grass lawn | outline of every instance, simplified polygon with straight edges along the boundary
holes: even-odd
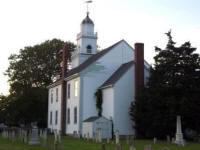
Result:
[[[200,144],[198,143],[188,142],[186,146],[184,147],[180,147],[174,144],[169,143],[161,141],[159,141],[155,144],[153,144],[153,140],[135,140],[134,143],[135,148],[136,146],[136,150],[144,150],[144,145],[152,145],[152,150],[162,150],[163,147],[169,147],[170,149],[171,150],[200,150]],[[91,141],[89,141],[71,138],[69,137],[64,137],[62,140],[62,144],[59,144],[58,149],[59,150],[101,150],[101,144],[97,144]],[[29,146],[28,144],[24,144],[20,142],[17,140],[14,142],[11,141],[7,139],[0,137],[0,150],[53,150],[53,137],[49,135],[48,140],[47,145],[47,146],[37,146]],[[123,150],[129,150],[129,148],[126,144],[125,141],[121,141],[122,147]],[[106,150],[114,150],[114,144],[106,144]],[[48,144],[48,143],[52,143],[50,144]]]

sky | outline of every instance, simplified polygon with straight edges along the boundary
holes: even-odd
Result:
[[[191,42],[193,47],[197,47],[197,53],[200,53],[200,0],[92,0],[94,2],[89,5],[90,17],[95,23],[95,31],[98,32],[98,45],[102,49],[107,47],[124,38],[130,45],[134,46],[134,43],[141,42],[145,44],[145,60],[151,64],[154,63],[153,57],[155,56],[154,47],[158,46],[162,48],[166,47],[167,38],[164,33],[168,32],[171,28],[174,41],[179,45],[187,41]],[[26,46],[32,46],[43,42],[55,38],[76,43],[76,36],[80,31],[80,24],[86,15],[86,5],[83,0],[4,0],[0,0],[0,83],[0,94],[8,94],[9,89],[8,78],[3,74],[9,65],[8,57],[12,54],[18,54],[20,49],[22,49]]]

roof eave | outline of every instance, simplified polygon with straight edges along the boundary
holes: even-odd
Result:
[[[52,83],[51,85],[47,86],[47,89],[49,89],[59,85],[63,82],[62,81],[61,79],[60,81]]]
[[[72,75],[65,78],[64,80],[67,81],[71,80],[77,77],[79,77],[79,73],[76,73]]]
[[[114,84],[108,84],[110,85],[103,86],[98,89],[103,89],[110,88],[114,87]]]

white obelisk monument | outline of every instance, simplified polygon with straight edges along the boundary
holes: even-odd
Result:
[[[179,116],[177,116],[177,125],[176,130],[176,134],[175,138],[176,136],[175,143],[178,144],[180,146],[184,146],[184,142],[183,137],[181,126],[181,117]]]

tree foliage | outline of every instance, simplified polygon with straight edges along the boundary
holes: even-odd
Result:
[[[9,58],[9,66],[5,73],[9,78],[10,90],[10,95],[6,97],[7,96],[0,96],[0,114],[5,114],[3,121],[9,124],[29,123],[36,120],[39,124],[45,126],[47,117],[48,92],[46,86],[52,83],[54,79],[57,75],[61,75],[62,52],[62,48],[64,44],[64,42],[57,39],[52,39],[54,40],[49,40],[37,45],[33,46],[26,47],[20,50],[19,54],[12,54]],[[70,52],[75,49],[75,45],[70,42],[66,42],[68,46]]]
[[[200,118],[200,58],[198,54],[193,52],[197,49],[192,47],[190,42],[186,42],[180,46],[175,46],[176,44],[173,40],[170,32],[167,33],[169,39],[167,45],[165,49],[163,49],[156,47],[155,50],[158,54],[154,57],[155,63],[153,68],[151,68],[150,74],[149,81],[147,85],[136,99],[135,103],[132,103],[131,107],[130,114],[132,118],[135,122],[135,127],[139,136],[146,137],[158,137],[163,138],[167,135],[174,136],[176,128],[176,116],[179,115],[182,117],[182,122],[183,132],[187,129],[191,129],[199,133],[200,120],[196,118]]]
[[[98,116],[102,116],[102,105],[103,101],[102,94],[102,90],[101,89],[97,89],[96,93],[95,91],[96,103],[96,107],[98,111]]]

